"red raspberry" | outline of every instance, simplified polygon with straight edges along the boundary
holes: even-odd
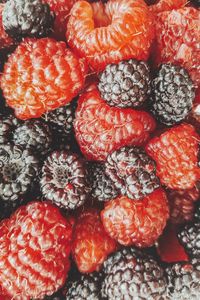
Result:
[[[56,18],[55,17],[54,27],[54,31],[53,35],[56,39],[61,40],[65,40],[65,36],[67,25],[68,20],[70,13],[70,11],[73,6],[73,4],[78,0],[45,0],[45,2],[49,4],[50,8],[55,14]]]
[[[4,6],[4,4],[0,4],[0,49],[2,49],[10,46],[14,44],[13,40],[8,36],[3,27],[2,20],[2,13]]]
[[[140,60],[147,60],[149,55],[151,43],[154,37],[154,32],[153,19],[149,11],[148,7],[143,0],[110,0],[103,6],[98,9],[103,11],[99,14],[105,16],[104,27],[99,22],[99,17],[95,15],[96,11],[91,4],[85,1],[80,1],[75,3],[71,11],[66,34],[67,39],[71,48],[75,50],[81,57],[86,57],[90,65],[93,69],[98,71],[103,69],[107,64],[116,63],[122,60],[133,58]]]
[[[105,160],[108,154],[126,145],[130,146],[134,145],[138,146],[143,144],[149,137],[149,133],[155,129],[155,122],[151,115],[143,111],[138,111],[131,109],[123,109],[115,107],[110,107],[101,97],[96,87],[92,86],[90,90],[82,95],[79,100],[74,125],[76,136],[83,153],[88,159],[95,160]]]
[[[200,169],[198,166],[198,147],[200,139],[193,126],[188,124],[182,124],[167,130],[162,134],[158,137],[155,137],[147,144],[146,149],[147,153],[156,161],[157,167],[157,175],[160,179],[161,183],[171,189],[189,189],[193,188],[196,182],[200,177]]]
[[[83,212],[78,216],[74,231],[72,247],[72,253],[77,265],[79,271],[83,273],[87,273],[99,270],[102,264],[105,260],[109,254],[116,250],[116,242],[111,238],[108,235],[105,231],[103,226],[101,222],[100,216],[98,211],[91,209]]]
[[[70,222],[65,219],[60,213],[58,209],[48,202],[33,202],[25,206],[21,206],[9,219],[3,220],[0,224],[0,284],[5,293],[16,299],[42,299],[46,295],[51,295],[63,285],[66,279],[70,267],[69,256],[71,245],[72,226]]]
[[[187,255],[183,247],[179,242],[177,238],[177,235],[176,228],[170,225],[168,225],[165,229],[162,235],[159,239],[157,244],[156,245],[158,254],[163,262],[172,263],[174,262],[187,261],[189,260]]]
[[[17,117],[21,119],[37,118],[47,111],[53,110],[68,103],[76,96],[84,84],[86,73],[86,66],[84,60],[76,57],[66,46],[64,42],[56,42],[55,40],[48,38],[44,38],[42,39],[27,39],[21,43],[10,57],[4,67],[4,72],[1,78],[1,86],[8,105],[14,109]]]
[[[200,85],[200,75],[199,77],[200,69],[200,53],[199,49],[200,41],[200,10],[190,7],[187,7],[176,10],[174,10],[167,12],[159,13],[156,22],[156,59],[158,63],[160,62],[164,63],[169,62],[181,65],[183,67],[188,70],[192,79],[196,85],[196,86]]]
[[[120,244],[127,245],[134,245],[138,247],[148,247],[154,244],[155,242],[161,234],[166,224],[166,222],[169,216],[169,211],[167,199],[165,192],[161,189],[157,189],[156,191],[139,201],[135,201],[123,196],[117,198],[108,202],[105,207],[101,214],[102,221],[105,229],[111,237],[117,240]]]
[[[170,221],[174,224],[181,224],[192,220],[194,216],[195,208],[195,202],[199,199],[200,195],[199,191],[197,187],[192,188],[194,189],[186,190],[181,190],[179,191],[171,190],[167,193],[169,201],[170,209]]]
[[[155,13],[163,12],[164,11],[171,11],[171,10],[180,8],[186,6],[186,5],[188,2],[188,0],[158,0],[160,1],[156,1],[156,3],[154,5],[150,6],[150,10],[154,12]]]

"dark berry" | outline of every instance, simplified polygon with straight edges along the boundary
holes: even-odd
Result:
[[[168,280],[168,291],[169,299],[178,300],[198,300],[200,296],[200,280],[199,282],[200,274],[200,262],[196,259],[194,259],[190,262],[184,262],[176,263],[171,265],[166,268],[166,272]]]
[[[152,112],[159,121],[164,124],[168,125],[172,125],[180,122],[186,118],[192,108],[193,103],[195,96],[194,86],[191,80],[187,71],[182,67],[169,64],[162,64],[155,78],[152,82],[152,91],[150,103]]]
[[[70,153],[66,151],[53,151],[49,156],[44,163],[42,170],[41,182],[40,182],[43,195],[45,198],[51,200],[59,206],[68,209],[74,209],[82,205],[86,200],[89,192],[88,175],[85,166],[84,161],[78,157],[78,155]]]
[[[200,222],[195,222],[193,223],[187,224],[181,228],[178,234],[178,237],[180,242],[183,246],[190,257],[196,257],[200,258]]]
[[[12,134],[16,127],[20,124],[19,120],[14,117],[15,116],[9,115],[7,116],[0,116],[0,144],[3,144],[8,143],[12,141]]]
[[[117,189],[114,185],[111,179],[106,175],[105,170],[105,164],[103,163],[90,163],[89,166],[89,173],[91,181],[91,189],[92,187],[91,193],[92,197],[93,197],[99,201],[107,201],[115,198],[119,195],[119,191]]]
[[[23,195],[28,192],[38,174],[39,170],[39,166],[38,161],[34,155],[29,152],[29,150],[24,150],[20,147],[7,144],[8,145],[0,145],[0,197],[4,200],[14,201],[18,199]]]
[[[106,163],[106,174],[110,177],[117,189],[119,189],[122,195],[126,195],[130,198],[135,200],[140,199],[151,193],[159,187],[159,180],[156,175],[156,169],[155,162],[147,155],[143,149],[135,147],[124,147],[108,155]]]
[[[50,129],[48,125],[39,120],[31,120],[27,121],[23,124],[15,129],[13,133],[13,142],[17,145],[23,146],[21,147],[25,149],[29,149],[33,152],[31,153],[36,153],[40,155],[44,155],[48,153],[51,149],[52,142],[52,135]]]
[[[4,28],[8,35],[18,40],[23,37],[41,37],[46,36],[52,31],[54,19],[54,14],[50,10],[49,4],[44,3],[40,0],[10,0],[6,2],[4,7],[2,16],[3,18],[3,24]]]
[[[115,65],[113,64],[106,66],[105,70],[100,74],[100,81],[98,87],[102,98],[107,101],[110,106],[115,106],[124,108],[127,107],[137,107],[143,104],[149,95],[150,93],[150,69],[146,62],[145,62],[132,59],[127,61],[123,61]]]
[[[104,264],[105,279],[104,279],[102,287],[102,293],[104,297],[109,300],[129,299],[154,300],[164,300],[166,294],[167,284],[163,269],[157,262],[156,260],[140,251],[133,248],[125,248],[115,253],[114,255],[110,256]]]

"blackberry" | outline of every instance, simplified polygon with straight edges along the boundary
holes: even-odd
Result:
[[[6,145],[0,145],[0,197],[3,200],[14,201],[18,199],[28,191],[33,183],[38,174],[39,164],[37,158],[30,153],[29,150],[23,150],[20,146]]]
[[[39,120],[30,120],[19,126],[15,129],[15,130],[13,134],[13,142],[17,145],[19,145],[23,147],[21,148],[29,149],[34,153],[41,154],[39,155],[44,155],[48,153],[51,149],[52,142],[52,135],[50,129],[48,125]]]
[[[159,69],[157,75],[152,82],[152,93],[150,99],[150,103],[152,112],[159,121],[164,124],[169,126],[180,122],[186,118],[192,108],[193,103],[195,96],[195,92],[193,83],[189,76],[188,72],[182,67],[169,64],[162,64]]]
[[[8,116],[1,116],[0,119],[0,144],[3,144],[11,142],[12,138],[12,135],[13,131],[20,123],[14,116],[10,115]]]
[[[3,24],[4,28],[8,35],[18,40],[24,37],[43,37],[48,35],[52,31],[54,20],[54,14],[50,10],[49,4],[44,3],[40,0],[10,0],[5,3],[2,15]]]
[[[101,275],[97,274],[93,273],[95,274],[83,275],[82,274],[81,278],[73,282],[69,282],[66,295],[66,300],[76,300],[74,299],[81,300],[100,300],[102,299],[100,294],[101,286]]]
[[[200,280],[199,282],[200,274],[200,262],[196,259],[194,259],[190,262],[181,262],[171,265],[166,268],[166,272],[168,280],[168,291],[169,297],[170,299],[179,300],[198,300],[200,297]]]
[[[66,151],[53,151],[50,155],[46,160],[43,166],[42,170],[42,174],[40,183],[42,192],[45,198],[50,200],[54,202],[59,206],[68,209],[74,209],[80,206],[85,202],[90,191],[88,181],[88,175],[83,160],[79,158],[77,154],[72,154]]]
[[[106,163],[106,174],[110,177],[114,184],[117,189],[119,189],[122,195],[127,195],[131,199],[137,200],[142,198],[151,193],[160,186],[159,181],[156,175],[156,169],[155,162],[147,155],[143,149],[135,147],[124,147],[108,155]]]
[[[100,81],[98,87],[102,98],[107,101],[110,106],[115,106],[123,108],[130,107],[137,107],[142,105],[150,94],[150,69],[146,62],[131,59],[127,61],[122,61],[117,64],[112,64],[108,65],[105,69],[100,75]]]
[[[115,187],[111,179],[106,175],[105,170],[105,164],[103,163],[90,163],[89,166],[89,173],[91,180],[91,189],[92,187],[91,193],[92,197],[93,197],[99,201],[107,201],[116,198],[119,194],[119,192]]]
[[[187,224],[181,228],[178,234],[178,237],[180,242],[183,246],[188,255],[192,257],[199,257],[200,259],[200,222],[195,222]]]
[[[104,266],[103,270],[105,273],[105,278],[102,285],[102,294],[106,299],[111,300],[127,299],[154,300],[166,300],[167,282],[165,276],[164,271],[157,261],[150,256],[140,251],[133,248],[126,248],[117,252],[111,256],[104,262]]]

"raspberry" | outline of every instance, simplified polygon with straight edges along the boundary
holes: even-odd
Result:
[[[156,244],[157,252],[159,254],[161,261],[168,263],[171,263],[183,261],[188,261],[189,259],[183,247],[179,242],[177,238],[177,232],[176,228],[170,225],[168,225],[165,229],[163,233]]]
[[[117,240],[120,244],[125,245],[134,245],[138,247],[148,247],[154,244],[155,242],[161,234],[166,224],[169,214],[169,210],[166,195],[162,189],[158,189],[151,194],[147,196],[140,201],[134,201],[124,196],[119,197],[106,203],[105,207],[101,214],[102,221],[105,229],[111,237]]]
[[[199,45],[200,43],[200,26],[199,22],[200,18],[200,11],[194,8],[190,7],[187,7],[176,10],[173,10],[168,12],[164,12],[159,14],[156,20],[156,50],[155,50],[157,62],[178,64],[184,68],[189,72],[191,78],[196,86],[200,85],[200,63],[199,65],[200,57]]]
[[[72,247],[72,254],[80,272],[85,273],[93,272],[94,271],[98,271],[109,254],[116,250],[116,242],[111,238],[107,235],[101,222],[99,212],[95,210],[90,209],[90,210],[85,211],[78,215],[76,224],[74,230],[73,240]]]
[[[149,134],[155,129],[155,122],[151,115],[143,111],[138,111],[131,109],[122,109],[115,107],[110,107],[100,96],[95,86],[91,91],[84,93],[79,99],[74,125],[76,137],[80,146],[82,152],[88,159],[95,160],[105,160],[108,154],[126,145],[130,146],[134,145],[139,146],[143,144],[149,138]]]
[[[51,295],[63,285],[66,279],[69,268],[69,258],[72,229],[71,223],[62,216],[57,208],[47,202],[33,202],[25,206],[20,207],[9,219],[3,220],[0,224],[0,283],[5,293],[16,299],[28,299],[32,298],[42,299],[46,295]]]
[[[67,25],[68,20],[70,13],[70,11],[76,1],[77,0],[44,0],[44,2],[48,3],[50,7],[51,11],[53,11],[56,17],[54,23],[54,29],[53,34],[54,38],[58,39],[59,40],[65,40],[65,36]]]
[[[2,18],[2,14],[4,6],[4,4],[0,4],[0,49],[2,49],[8,47],[9,47],[14,44],[14,41],[8,36],[3,27]]]
[[[8,35],[19,41],[22,37],[38,37],[47,36],[52,30],[54,18],[54,14],[51,12],[48,4],[44,4],[41,0],[10,0],[6,2],[4,7],[2,16],[3,18],[3,24],[4,28]]]
[[[90,191],[88,181],[87,173],[84,161],[78,157],[78,155],[70,153],[66,151],[53,151],[48,157],[44,163],[42,170],[41,180],[40,182],[42,193],[45,198],[54,202],[60,207],[63,207],[67,209],[74,209],[82,205],[86,200]]]
[[[109,155],[108,155],[106,163],[106,172],[113,182],[117,189],[119,189],[122,195],[125,195],[131,199],[135,199],[136,200],[141,199],[152,192],[159,187],[159,180],[156,176],[155,164],[143,149],[138,148],[134,147],[123,147]]]
[[[148,7],[143,0],[110,0],[103,6],[102,4],[102,13],[108,24],[100,25],[94,13],[95,11],[90,3],[83,1],[79,1],[75,3],[71,11],[67,29],[66,37],[71,48],[75,50],[81,57],[86,57],[89,64],[95,71],[103,70],[107,64],[113,63],[132,58],[140,60],[147,60],[149,55],[150,48],[154,35],[153,19],[149,11]]]
[[[200,195],[199,189],[196,187],[192,188],[194,189],[186,190],[178,190],[180,191],[171,190],[167,192],[170,208],[170,221],[175,224],[181,224],[192,220],[194,216],[195,208],[195,202],[199,199]]]
[[[188,1],[188,0],[157,0],[159,1],[154,1],[155,3],[154,2],[152,6],[150,6],[150,10],[155,13],[159,13],[165,11],[170,11],[174,9],[178,9],[187,5]]]
[[[21,119],[26,119],[39,117],[44,113],[48,111],[53,110],[70,102],[78,93],[83,86],[86,74],[86,66],[83,59],[78,59],[66,46],[64,42],[56,42],[55,40],[48,38],[44,38],[39,40],[33,39],[27,39],[23,41],[9,58],[4,67],[4,72],[1,78],[1,86],[5,98],[8,105],[14,109],[17,117]]]
[[[200,170],[198,166],[198,151],[199,137],[192,125],[186,124],[182,124],[167,130],[162,134],[158,137],[154,137],[146,146],[146,150],[150,157],[156,161],[156,165],[157,175],[160,179],[161,183],[171,189],[189,189],[193,188],[200,175]]]
[[[125,248],[127,249],[122,249],[115,253],[111,256],[105,261],[103,270],[105,273],[105,278],[103,283],[102,292],[103,296],[105,296],[105,299],[112,300],[126,299],[157,300],[162,300],[166,299],[167,282],[165,277],[164,270],[158,263],[154,258],[140,251],[133,248]]]

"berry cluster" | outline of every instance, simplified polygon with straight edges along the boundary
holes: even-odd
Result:
[[[200,300],[200,153],[199,149],[200,137],[200,51],[200,21],[199,0],[51,0],[0,0],[0,300],[121,300],[125,299],[138,300]]]

